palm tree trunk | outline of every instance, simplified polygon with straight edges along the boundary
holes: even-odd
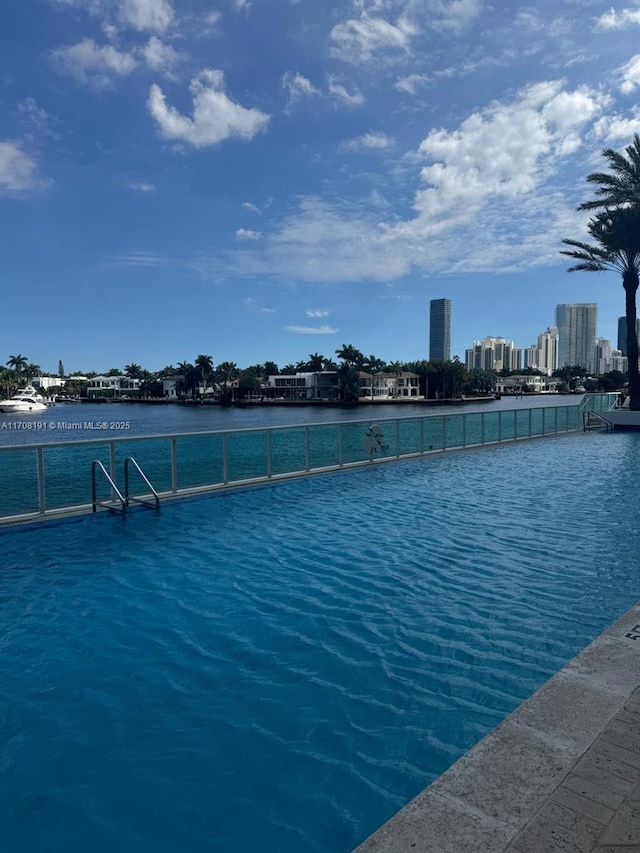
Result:
[[[640,411],[640,374],[638,360],[638,342],[636,330],[637,309],[636,304],[636,295],[639,284],[638,272],[634,270],[626,272],[623,277],[623,285],[625,290],[626,304],[626,317],[627,345],[630,409],[636,411]]]

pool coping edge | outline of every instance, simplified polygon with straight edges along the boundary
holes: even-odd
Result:
[[[640,685],[640,604],[636,604],[610,626],[429,786],[355,849],[352,853],[471,853],[504,851],[544,805],[551,795]]]

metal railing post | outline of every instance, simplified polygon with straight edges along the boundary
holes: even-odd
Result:
[[[305,425],[305,458],[306,470],[307,472],[311,470],[310,449],[310,429],[308,425]]]
[[[485,412],[481,412],[481,444],[484,445],[485,441]]]
[[[420,419],[420,451],[423,455],[425,453],[424,444],[424,417]]]
[[[462,416],[462,447],[466,447],[466,421],[467,417],[465,413]]]
[[[38,446],[37,451],[37,475],[38,497],[39,510],[40,514],[44,514],[46,510],[45,482],[44,477],[43,454],[43,450],[42,446]]]
[[[397,418],[395,422],[396,444],[396,458],[400,458],[400,422]]]
[[[223,433],[222,438],[223,462],[223,483],[226,485],[229,481],[229,470],[228,447],[228,437],[227,433]]]
[[[113,483],[117,483],[116,462],[116,447],[114,442],[110,440],[109,445],[110,476]],[[113,502],[118,498],[115,490],[112,486],[111,493],[111,498]]]
[[[530,408],[528,412],[528,437],[531,438],[532,436],[532,409]]]
[[[341,423],[338,427],[338,463],[341,467],[344,464],[343,459],[343,424]]]
[[[267,464],[267,476],[269,479],[272,475],[272,434],[270,428],[266,432],[266,442]]]
[[[178,486],[177,461],[177,441],[175,437],[171,437],[171,474],[172,492],[177,494]]]

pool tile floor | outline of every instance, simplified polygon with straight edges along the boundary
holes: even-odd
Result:
[[[355,853],[557,853],[640,853],[640,606],[633,607],[414,800],[356,849]]]

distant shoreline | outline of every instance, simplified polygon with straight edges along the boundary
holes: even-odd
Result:
[[[367,407],[371,405],[400,406],[411,404],[433,407],[448,405],[463,405],[467,403],[492,402],[497,399],[494,395],[488,396],[453,398],[445,398],[437,400],[411,397],[403,398],[386,398],[376,399],[372,401],[366,398],[352,402],[307,399],[293,400],[268,399],[260,400],[237,400],[230,403],[222,403],[216,400],[178,400],[174,398],[81,398],[78,402],[85,404],[113,404],[176,405],[188,407],[199,407],[204,406],[226,408],[266,408],[289,407],[313,407],[324,408]],[[64,405],[68,401],[59,401],[60,405]]]

